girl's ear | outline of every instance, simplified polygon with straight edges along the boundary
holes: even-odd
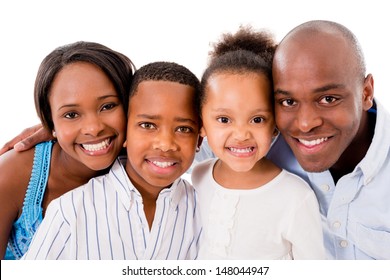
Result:
[[[201,127],[200,132],[201,133],[199,133],[201,137],[206,137],[206,132],[204,128],[205,127]]]
[[[123,142],[123,147],[126,148],[127,146],[127,140],[125,140],[124,144]]]
[[[200,147],[203,141],[203,137],[199,135],[198,139],[197,144],[196,152],[199,152],[200,151]]]

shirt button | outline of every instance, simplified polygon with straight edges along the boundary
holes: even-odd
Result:
[[[346,240],[342,240],[341,242],[340,240],[340,245],[342,248],[346,248],[348,246],[348,242]]]
[[[329,191],[330,188],[329,185],[325,184],[321,186],[322,190],[326,192]]]
[[[337,229],[340,228],[341,224],[339,221],[337,221],[333,223],[333,228]]]

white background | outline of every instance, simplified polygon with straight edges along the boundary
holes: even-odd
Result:
[[[71,0],[52,1],[36,0],[21,0],[17,1],[0,1],[0,94],[1,98],[0,121],[0,146],[23,129],[39,122],[36,116],[33,98],[33,86],[37,69],[42,59],[56,47],[79,40],[99,42],[125,54],[139,67],[147,63],[159,60],[174,61],[189,67],[199,78],[206,65],[210,42],[216,41],[223,32],[234,31],[242,24],[252,24],[256,29],[265,28],[274,33],[278,41],[296,25],[312,19],[325,19],[339,22],[351,29],[358,37],[365,53],[368,71],[374,75],[375,83],[375,95],[390,109],[390,98],[385,87],[385,82],[388,77],[387,69],[390,64],[390,41],[389,36],[390,16],[383,0],[360,1],[336,0],[321,1],[303,0],[270,0],[266,1],[256,0],[189,1],[169,0],[140,0],[136,1],[114,0],[107,1]]]

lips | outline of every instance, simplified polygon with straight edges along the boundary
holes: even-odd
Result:
[[[90,152],[94,152],[106,149],[109,147],[111,141],[110,138],[107,138],[99,143],[91,144],[81,144],[81,145],[85,150]]]
[[[158,167],[163,168],[167,168],[172,166],[176,163],[173,162],[161,161],[149,161]]]
[[[241,148],[237,148],[232,147],[228,148],[231,152],[239,154],[244,154],[251,153],[254,149],[253,147]]]
[[[321,144],[327,141],[328,139],[328,137],[324,137],[320,138],[311,140],[299,139],[300,138],[296,139],[302,144],[307,147],[313,147]]]

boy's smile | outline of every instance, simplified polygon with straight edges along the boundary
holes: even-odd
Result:
[[[199,127],[198,118],[194,105],[195,92],[192,87],[174,82],[162,81],[142,81],[134,95],[130,98],[127,137],[126,143],[128,158],[126,170],[131,180],[138,190],[158,194],[162,188],[168,187],[190,167],[193,161],[199,135]]]

